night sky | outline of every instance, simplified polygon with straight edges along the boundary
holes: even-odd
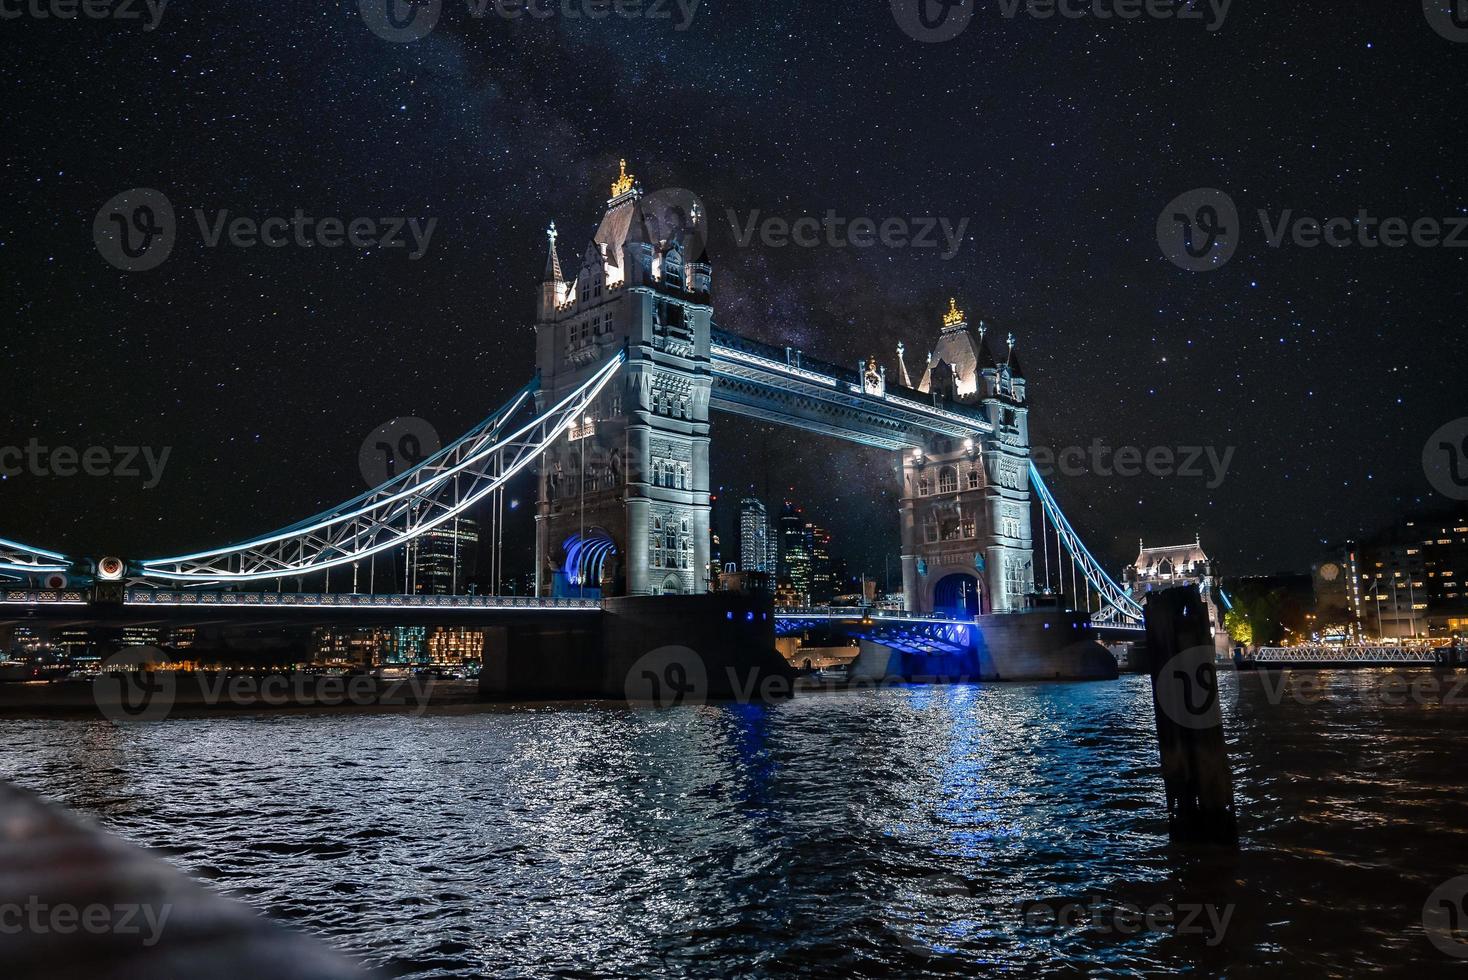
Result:
[[[368,30],[355,2],[175,1],[152,32],[139,21],[4,19],[0,253],[4,411],[0,445],[172,447],[163,479],[13,475],[0,484],[0,535],[77,554],[168,555],[269,531],[362,491],[357,452],[371,429],[398,416],[422,416],[448,441],[501,403],[533,371],[533,319],[549,221],[560,226],[563,262],[575,269],[623,156],[645,189],[689,187],[709,208],[719,326],[846,365],[875,352],[889,365],[901,340],[915,377],[949,299],[1017,340],[1030,387],[1034,441],[1051,445],[1209,446],[1235,450],[1226,479],[1085,476],[1054,481],[1062,507],[1113,573],[1137,545],[1202,539],[1230,575],[1304,568],[1331,542],[1382,526],[1403,509],[1438,503],[1420,461],[1427,436],[1465,411],[1464,248],[1269,248],[1255,213],[1420,218],[1465,215],[1468,47],[1435,34],[1416,0],[1353,4],[1235,3],[1219,31],[1202,21],[1005,19],[990,1],[956,40],[923,44],[901,31],[886,0],[785,4],[705,0],[685,32],[672,20],[469,18],[463,0],[447,0],[436,31],[412,43],[390,43]],[[716,416],[714,485],[773,489],[834,530],[836,553],[873,573],[898,548],[891,455]],[[400,250],[205,247],[193,209],[251,216],[412,216],[438,225],[421,261]],[[967,238],[951,261],[932,249],[738,246],[727,217],[736,215],[968,218]],[[1161,254],[1155,226],[1167,202],[1198,186],[1227,191],[1244,217],[1237,255],[1211,273],[1184,272]],[[98,254],[92,222],[105,201],[135,186],[162,190],[180,217],[173,254],[152,272],[120,272]]]

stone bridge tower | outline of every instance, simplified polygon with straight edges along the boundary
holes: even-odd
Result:
[[[710,499],[709,464],[710,345],[712,272],[703,250],[702,217],[691,193],[666,190],[645,197],[623,163],[604,213],[571,279],[563,276],[553,223],[536,324],[539,411],[562,399],[620,351],[627,352],[626,366],[601,394],[593,408],[541,461],[536,521],[536,594],[578,596],[701,593],[708,588]]]
[[[1025,385],[1012,334],[998,351],[991,345],[983,322],[973,331],[953,300],[916,390],[931,396],[980,407],[994,432],[963,440],[935,438],[921,449],[905,453],[902,460],[901,534],[903,583],[907,609],[914,611],[983,614],[1021,611],[1034,587],[1033,550],[1028,473],[1029,441]],[[899,346],[899,373],[905,386],[909,382]]]

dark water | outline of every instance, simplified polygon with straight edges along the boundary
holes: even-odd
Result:
[[[1244,843],[1238,855],[1212,856],[1168,848],[1147,682],[906,688],[805,697],[777,705],[638,710],[604,706],[498,709],[412,717],[375,715],[233,717],[127,726],[75,721],[3,722],[0,772],[165,853],[177,865],[288,924],[319,935],[367,961],[419,976],[1131,975],[1193,970],[1200,974],[1338,976],[1407,969],[1421,976],[1468,972],[1468,940],[1440,952],[1423,927],[1424,904],[1438,884],[1468,871],[1467,688],[1412,699],[1382,684],[1419,674],[1324,674],[1325,695],[1270,698],[1258,675],[1226,676],[1224,701]],[[1211,932],[1121,932],[1023,923],[1020,903],[1056,898],[1229,911],[1221,939]]]

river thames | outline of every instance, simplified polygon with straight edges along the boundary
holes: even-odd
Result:
[[[1239,853],[1178,852],[1169,846],[1148,681],[1131,675],[1113,683],[907,687],[802,696],[777,704],[638,709],[615,705],[469,706],[411,714],[257,714],[122,725],[70,720],[8,721],[0,761],[4,777],[86,813],[221,891],[388,971],[415,976],[662,976],[1155,974],[1190,969],[1203,974],[1316,976],[1411,968],[1430,975],[1468,966],[1468,940],[1429,936],[1422,916],[1434,889],[1468,870],[1468,803],[1461,785],[1468,696],[1450,672],[1429,696],[1403,695],[1403,682],[1433,674],[1374,671],[1321,674],[1321,691],[1278,695],[1261,675],[1223,675],[1221,692],[1242,838]],[[1084,903],[1091,913],[1064,926],[1033,915],[1035,904]],[[1168,913],[1146,925],[1095,910],[1163,906]]]

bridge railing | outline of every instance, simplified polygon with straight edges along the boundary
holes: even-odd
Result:
[[[1451,651],[1445,648],[1399,647],[1390,645],[1332,646],[1311,645],[1298,647],[1263,647],[1243,660],[1259,663],[1368,663],[1391,664],[1433,664],[1441,662]]]
[[[376,609],[418,608],[429,609],[549,609],[592,610],[601,609],[597,599],[553,598],[527,596],[375,594],[172,591],[145,589],[127,589],[125,602],[137,605],[312,608],[353,608]]]
[[[969,619],[938,613],[925,614],[866,606],[814,606],[792,607],[780,606],[775,609],[776,618],[828,618],[847,619],[864,618],[947,623],[968,623]]]
[[[80,590],[72,589],[8,589],[0,590],[0,603],[13,605],[18,604],[32,605],[37,604],[85,604],[88,600],[86,594]]]

